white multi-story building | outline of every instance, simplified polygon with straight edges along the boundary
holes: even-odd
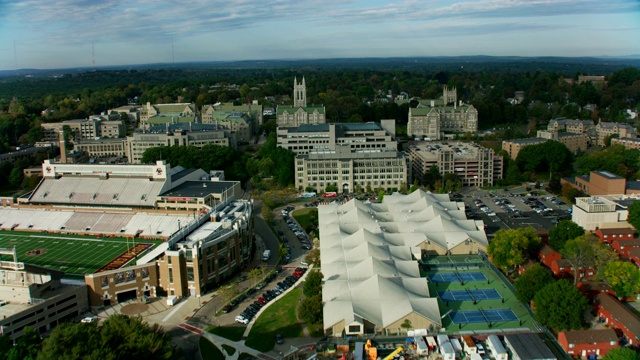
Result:
[[[277,132],[277,145],[290,150],[297,154],[304,155],[316,151],[333,151],[339,146],[347,146],[352,150],[397,150],[397,144],[395,137],[395,120],[383,120],[379,124],[371,122],[367,123],[346,123],[324,124],[306,124],[295,127],[278,127]]]

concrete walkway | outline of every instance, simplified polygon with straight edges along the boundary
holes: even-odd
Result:
[[[251,355],[257,357],[267,360],[272,360],[273,358],[267,355],[249,347],[244,344],[244,340],[238,341],[236,342],[214,334],[207,332],[203,332],[202,335],[203,336],[222,351],[226,359],[233,360],[237,360],[241,353],[246,353]],[[235,348],[236,352],[232,355],[227,354],[222,345],[226,345]]]

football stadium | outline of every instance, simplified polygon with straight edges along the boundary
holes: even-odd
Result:
[[[249,263],[253,244],[252,201],[243,200],[239,181],[225,181],[222,172],[207,173],[201,169],[173,168],[163,160],[150,165],[94,164],[63,164],[45,160],[42,166],[43,178],[34,191],[16,199],[2,198],[0,209],[0,299],[9,305],[0,307],[0,330],[16,339],[27,325],[46,331],[61,321],[68,320],[92,307],[106,306],[130,300],[161,296],[197,296],[217,286]],[[51,316],[42,318],[39,314],[43,311],[52,312]]]

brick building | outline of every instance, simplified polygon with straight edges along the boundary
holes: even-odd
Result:
[[[612,243],[613,241],[622,239],[625,240],[630,240],[634,238],[635,232],[634,228],[628,227],[623,227],[619,228],[600,228],[596,229],[594,233],[599,239],[601,243],[608,244]]]
[[[585,330],[581,330],[561,332],[558,333],[558,342],[568,355],[573,356],[577,356],[588,357],[592,355],[601,357],[605,355],[612,349],[618,347],[618,337],[613,329],[589,329]]]
[[[606,294],[600,294],[596,296],[597,316],[612,328],[620,330],[629,345],[637,345],[640,341],[640,318],[615,298]]]

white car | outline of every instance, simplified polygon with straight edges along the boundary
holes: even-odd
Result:
[[[94,323],[98,322],[98,317],[96,316],[87,316],[81,320],[81,323]]]
[[[300,264],[303,266],[308,266],[308,264],[304,259],[302,260],[301,260]]]
[[[248,324],[248,320],[242,316],[241,315],[237,315],[239,316],[236,316],[235,321],[242,324]]]

